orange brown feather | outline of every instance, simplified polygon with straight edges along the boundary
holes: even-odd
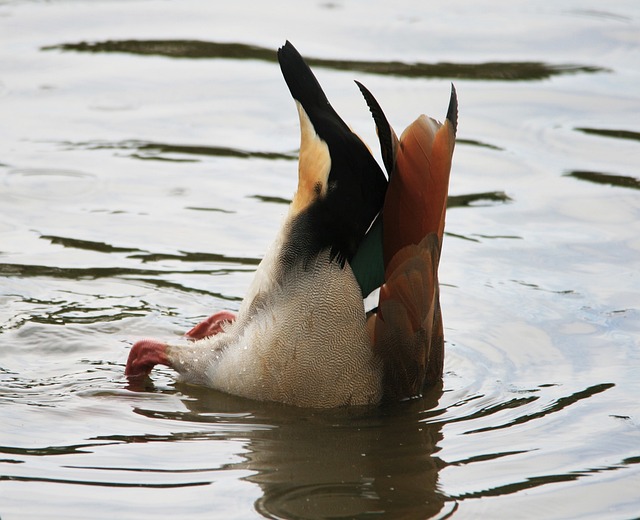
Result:
[[[380,289],[378,309],[373,326],[373,348],[383,361],[385,398],[391,400],[410,398],[421,394],[425,386],[440,381],[443,372],[444,342],[442,318],[439,300],[438,267],[444,228],[449,179],[457,122],[457,103],[453,89],[447,118],[443,124],[422,115],[403,132],[396,150],[394,169],[391,174],[383,208],[383,253],[385,270],[384,283]]]
[[[455,138],[453,126],[447,119],[442,126],[434,120],[422,115],[405,130],[400,139],[396,157],[396,167],[389,184],[383,210],[384,220],[384,256],[386,265],[401,248],[409,244],[417,244],[430,232],[436,233],[441,244],[443,234],[450,170]]]
[[[429,371],[432,358],[439,356],[437,352],[432,352],[432,338],[438,327],[435,311],[439,309],[438,296],[437,270],[439,255],[439,244],[435,233],[430,233],[419,244],[406,246],[397,253],[387,268],[385,284],[381,287],[378,311],[375,323],[375,337],[374,350],[384,361],[384,386],[386,399],[395,400],[420,395],[426,382],[425,375]]]

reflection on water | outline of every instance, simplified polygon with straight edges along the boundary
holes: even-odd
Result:
[[[640,132],[636,132],[627,130],[615,129],[608,129],[586,128],[575,128],[579,131],[588,134],[621,139],[640,140]]]
[[[635,189],[640,189],[640,179],[622,175],[617,175],[592,171],[574,171],[567,173],[567,176],[596,183]]]
[[[251,6],[196,2],[74,2],[37,2],[0,2],[0,108],[5,123],[0,130],[0,516],[39,518],[362,518],[634,518],[640,509],[639,296],[640,251],[638,43],[640,12],[635,2],[620,2],[604,13],[574,1],[541,10],[487,0],[459,9],[454,5],[433,9],[426,3],[350,2],[300,6],[286,0]],[[274,49],[289,37],[319,71],[337,109],[371,145],[377,142],[369,112],[350,79],[359,79],[372,89],[400,128],[422,111],[439,117],[440,96],[454,79],[460,100],[460,121],[440,276],[447,353],[443,386],[418,399],[384,408],[311,411],[246,400],[177,383],[170,369],[160,368],[147,380],[133,386],[122,375],[130,344],[146,336],[181,342],[183,332],[216,309],[236,310],[255,269],[281,221],[296,185],[297,115],[279,74]]]
[[[246,479],[259,485],[264,495],[256,502],[256,509],[268,516],[289,518],[310,517],[351,517],[368,512],[383,511],[393,516],[407,514],[428,517],[440,511],[446,499],[437,489],[437,475],[442,463],[434,454],[440,434],[441,424],[424,422],[425,411],[436,405],[441,393],[438,389],[422,400],[389,410],[355,409],[312,413],[275,405],[267,405],[257,412],[254,405],[240,399],[195,389],[183,388],[191,399],[184,401],[190,410],[169,417],[173,420],[210,424],[223,430],[234,424],[248,441],[243,459],[236,467],[252,472]],[[141,414],[153,417],[168,417],[161,412],[138,410]],[[248,415],[241,419],[239,415],[244,408]]]
[[[310,66],[353,71],[364,73],[416,78],[448,78],[486,80],[539,80],[563,74],[607,72],[603,67],[568,64],[564,65],[555,65],[538,62],[499,62],[473,63],[406,63],[398,61],[384,62],[321,59],[308,56],[306,60]],[[188,40],[150,41],[140,40],[110,40],[99,42],[66,43],[43,48],[43,50],[58,50],[100,53],[124,53],[198,59],[202,58],[247,59],[276,62],[275,49],[269,49],[238,43],[223,43]]]
[[[49,241],[53,244],[59,244],[65,247],[90,250],[105,253],[128,253],[138,251],[137,249],[133,248],[116,247],[112,245],[101,242],[96,242],[56,236],[44,235],[41,238]]]
[[[492,202],[508,202],[513,200],[503,192],[497,191],[495,192],[490,192],[461,195],[450,195],[447,202],[447,208],[470,206],[480,202],[486,204]]]
[[[254,508],[267,517],[288,518],[323,517],[353,517],[368,513],[384,514],[391,518],[407,516],[423,518],[457,511],[460,501],[505,496],[635,466],[640,461],[639,457],[629,457],[601,466],[538,474],[532,458],[538,448],[531,446],[495,444],[492,450],[483,449],[475,454],[443,459],[439,452],[446,426],[460,425],[471,444],[494,432],[522,428],[525,424],[545,420],[564,411],[614,387],[605,382],[549,401],[544,394],[549,385],[532,390],[531,394],[495,403],[496,396],[470,395],[459,401],[447,399],[438,387],[423,398],[381,409],[346,409],[335,411],[307,411],[266,403],[259,406],[250,401],[180,384],[177,388],[183,408],[166,403],[152,386],[128,388],[138,394],[133,410],[137,415],[170,426],[162,433],[126,434],[104,434],[86,438],[88,442],[27,448],[0,447],[14,468],[0,478],[10,482],[68,484],[112,489],[131,488],[168,490],[217,485],[221,471],[236,473],[262,490]],[[474,491],[445,492],[438,475],[477,470],[488,471],[492,465],[526,464],[528,460],[533,466],[514,482],[496,483]],[[204,443],[233,443],[242,442],[241,458],[219,465],[216,457],[198,449]],[[64,476],[38,471],[35,459],[54,457],[65,471]],[[87,389],[82,392],[84,399],[128,399],[127,394]],[[22,382],[26,388],[35,384],[42,390],[63,390],[62,376],[57,383]],[[148,453],[142,459],[120,460],[131,449]],[[487,427],[474,427],[474,423],[498,423]],[[156,463],[171,454],[160,468]],[[570,452],[574,445],[570,442],[564,446]],[[185,454],[200,452],[197,459]]]
[[[279,160],[297,160],[297,154],[287,154],[272,152],[263,152],[242,150],[228,147],[221,147],[171,144],[130,140],[116,143],[102,142],[76,143],[63,143],[65,147],[72,149],[103,150],[133,150],[129,157],[141,159],[150,159],[181,162],[198,159],[177,158],[173,155],[184,156],[203,156],[222,157],[243,158],[247,159],[252,158]]]

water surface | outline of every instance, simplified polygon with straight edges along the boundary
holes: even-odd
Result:
[[[194,1],[0,1],[0,439],[0,518],[355,518],[634,518],[640,514],[640,40],[640,9],[636,2],[562,1],[547,5],[493,2],[316,2],[238,2],[232,5]],[[375,94],[398,131],[422,112],[444,118],[451,81],[459,91],[460,119],[440,277],[446,341],[444,384],[420,399],[387,408],[317,412],[249,401],[176,383],[172,371],[161,367],[144,386],[131,387],[122,374],[131,343],[145,336],[174,340],[213,310],[238,308],[251,276],[279,226],[295,188],[298,139],[297,115],[277,65],[274,50],[289,38],[314,67],[336,109],[374,149],[377,142],[369,112],[352,80],[359,79]]]

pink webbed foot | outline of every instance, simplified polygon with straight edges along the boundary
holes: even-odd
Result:
[[[160,364],[171,366],[167,354],[167,344],[155,340],[145,339],[135,343],[130,351],[125,370],[125,375],[131,378],[135,378],[147,376],[151,371],[155,365]]]
[[[230,323],[236,320],[236,316],[234,313],[227,311],[220,311],[215,313],[194,327],[185,334],[189,339],[194,340],[202,339],[219,333],[223,331],[223,327],[225,323]]]

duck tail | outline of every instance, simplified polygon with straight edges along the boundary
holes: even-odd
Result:
[[[300,120],[301,138],[298,174],[298,187],[290,208],[290,215],[292,223],[291,240],[285,247],[289,256],[312,258],[322,249],[330,248],[332,260],[337,260],[342,266],[351,261],[364,237],[382,207],[388,181],[366,146],[333,109],[315,76],[295,47],[288,40],[278,51],[278,58],[283,76],[297,107]]]
[[[450,171],[457,127],[457,97],[453,86],[446,120],[442,123],[422,115],[403,132],[395,151],[395,158],[382,212],[384,281],[380,291],[378,308],[373,325],[373,347],[383,361],[385,368],[385,394],[388,399],[403,399],[421,394],[425,386],[439,381],[442,377],[444,353],[444,336],[439,296],[438,269],[444,229]]]

